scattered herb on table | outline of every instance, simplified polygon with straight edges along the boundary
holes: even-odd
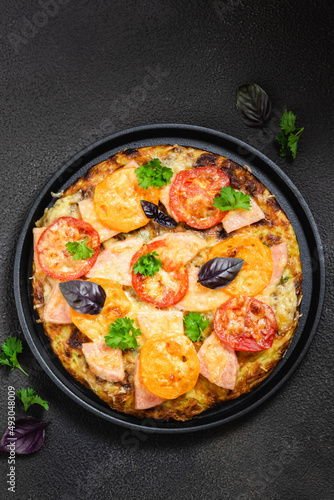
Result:
[[[16,454],[29,454],[39,450],[44,443],[45,435],[45,429],[51,422],[41,422],[33,417],[29,416],[18,419],[7,428],[0,441],[0,450],[10,453],[14,448]]]
[[[135,274],[141,274],[145,276],[153,276],[162,266],[162,261],[158,258],[159,254],[154,251],[146,254],[140,257],[134,265],[133,270]]]
[[[17,359],[17,354],[22,353],[23,348],[21,340],[16,337],[9,337],[6,341],[1,347],[3,352],[0,355],[0,364],[7,365],[13,370],[16,367],[20,369],[26,376],[30,376],[22,369]]]
[[[72,242],[70,241],[66,243],[66,250],[70,253],[68,254],[73,255],[73,260],[84,260],[90,258],[95,254],[94,250],[87,246],[86,242],[88,238],[87,236],[83,241],[79,242]]]
[[[239,85],[237,92],[237,99],[236,106],[241,114],[241,117],[244,123],[249,126],[263,127],[268,120],[271,114],[271,103],[267,94],[260,86],[254,83]]]
[[[281,157],[285,157],[290,156],[294,159],[296,158],[298,141],[299,141],[300,137],[304,130],[304,127],[298,129],[295,125],[296,120],[296,116],[290,111],[285,110],[283,114],[280,122],[281,134],[276,137],[276,139],[281,146],[280,153],[279,153]]]
[[[122,350],[140,347],[136,337],[142,335],[142,331],[134,326],[134,320],[127,317],[122,318],[118,318],[117,320],[110,324],[109,332],[107,336],[104,337],[106,345],[112,348],[118,348]]]
[[[137,168],[135,171],[138,181],[139,186],[147,190],[150,186],[158,188],[162,187],[172,182],[170,180],[173,175],[173,171],[171,168],[163,166],[161,162],[158,158],[153,158],[150,162]]]
[[[197,312],[189,312],[184,318],[185,330],[186,334],[191,341],[195,342],[199,340],[203,331],[209,326],[210,320],[205,318],[205,316]]]
[[[220,194],[214,198],[213,206],[220,210],[225,211],[234,210],[239,208],[247,210],[250,210],[251,206],[250,201],[250,196],[245,194],[240,191],[236,191],[232,188],[229,185],[220,189]]]
[[[39,396],[35,393],[34,389],[30,388],[26,389],[22,389],[18,390],[16,394],[21,400],[24,406],[25,411],[27,411],[30,406],[34,404],[38,404],[42,406],[44,409],[48,410],[49,408],[48,402],[44,400]]]

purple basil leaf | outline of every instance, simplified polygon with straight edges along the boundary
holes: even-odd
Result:
[[[156,218],[158,215],[159,210],[157,205],[151,202],[145,200],[141,200],[141,203],[140,201],[143,210],[147,218],[152,219]]]
[[[218,257],[211,259],[202,266],[198,274],[198,282],[204,287],[212,289],[220,289],[227,286],[236,278],[244,263],[244,259],[232,258],[225,258]]]
[[[72,309],[82,314],[96,315],[100,313],[104,305],[106,298],[106,294],[102,286],[90,281],[78,280],[73,280],[59,283],[60,290],[65,299]]]
[[[0,441],[0,450],[2,451],[9,452],[15,448],[15,453],[20,454],[28,454],[39,450],[44,443],[45,435],[45,429],[51,422],[41,422],[33,417],[29,416],[15,420],[15,428],[12,430],[8,428],[6,430]]]
[[[249,126],[261,127],[265,125],[271,114],[271,103],[267,94],[261,87],[254,83],[250,83],[239,86],[237,93],[237,99],[236,106],[241,114],[241,117],[244,123]]]
[[[171,217],[168,215],[162,212],[159,212],[159,213],[155,219],[154,220],[160,225],[167,228],[176,228],[178,223]]]

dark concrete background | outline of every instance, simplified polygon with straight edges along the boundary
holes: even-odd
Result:
[[[65,161],[96,140],[123,129],[150,123],[175,122],[202,125],[223,131],[254,145],[283,168],[304,196],[314,214],[322,237],[327,261],[328,289],[322,320],[308,354],[288,382],[267,402],[243,419],[205,432],[178,436],[137,435],[99,419],[82,409],[61,392],[40,369],[25,343],[22,364],[31,373],[29,380],[17,370],[12,372],[0,366],[1,386],[0,434],[6,427],[7,386],[32,387],[51,404],[48,414],[33,407],[29,413],[51,421],[43,448],[35,455],[16,457],[16,498],[24,500],[73,499],[201,499],[329,500],[333,498],[333,308],[333,292],[329,286],[333,277],[332,145],[333,141],[333,80],[329,69],[333,58],[333,9],[331,0],[292,2],[273,0],[150,1],[18,0],[14,3],[1,1],[0,32],[1,236],[0,332],[2,340],[11,335],[23,337],[16,313],[12,282],[15,246],[29,208],[45,183]],[[237,85],[253,80],[266,89],[273,103],[274,116],[267,133],[245,127],[235,108],[235,94]],[[294,111],[305,130],[294,163],[279,158],[274,142],[279,115],[285,106]],[[6,491],[7,457],[1,452],[1,498],[14,498]],[[153,72],[156,76],[156,85],[144,93],[143,86]],[[17,415],[23,415],[22,406],[18,402]]]

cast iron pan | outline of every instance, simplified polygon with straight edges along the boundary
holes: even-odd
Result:
[[[244,415],[269,398],[288,378],[299,364],[310,345],[318,324],[323,304],[325,283],[324,260],[322,245],[314,219],[304,199],[290,180],[274,163],[258,151],[239,140],[220,132],[196,126],[165,124],[139,127],[115,134],[89,147],[65,164],[52,178],[44,188],[32,207],[19,239],[14,266],[14,285],[17,309],[21,325],[26,339],[33,353],[45,371],[60,388],[75,401],[88,410],[111,422],[140,431],[162,433],[182,433],[202,430],[228,422]],[[225,156],[238,163],[249,165],[254,173],[276,196],[278,201],[290,220],[298,237],[303,271],[303,296],[300,323],[286,354],[269,377],[257,388],[251,392],[203,413],[189,422],[167,422],[148,419],[143,420],[112,410],[89,390],[84,387],[68,374],[52,351],[41,325],[36,323],[37,316],[32,306],[30,277],[32,273],[32,250],[33,246],[32,231],[35,221],[42,217],[45,206],[51,206],[55,201],[50,194],[67,188],[79,177],[85,174],[87,169],[123,149],[142,147],[151,145],[175,143],[202,149]]]

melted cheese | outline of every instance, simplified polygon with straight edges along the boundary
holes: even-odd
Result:
[[[167,271],[176,270],[190,262],[197,254],[207,246],[206,241],[202,238],[191,232],[183,232],[169,233],[157,237],[152,240],[152,242],[159,241],[163,241],[165,245],[157,249],[160,258],[164,265],[164,267]]]
[[[40,220],[35,223],[37,227],[47,226],[56,220],[61,217],[73,217],[81,220],[81,215],[78,207],[78,203],[82,197],[80,191],[73,195],[67,196],[63,198],[58,199],[55,203],[52,208],[48,209],[48,208],[45,209],[44,214]]]
[[[137,320],[141,330],[146,339],[147,339],[153,336],[157,336],[162,337],[168,335],[184,335],[183,320],[183,313],[179,311],[167,310],[155,310],[157,309],[149,311],[145,310],[138,311]]]
[[[294,323],[295,319],[295,315],[297,307],[297,298],[294,281],[293,279],[289,279],[284,285],[277,286],[276,290],[270,297],[270,305],[273,309],[276,317],[278,327],[280,331],[284,332],[291,328]]]

